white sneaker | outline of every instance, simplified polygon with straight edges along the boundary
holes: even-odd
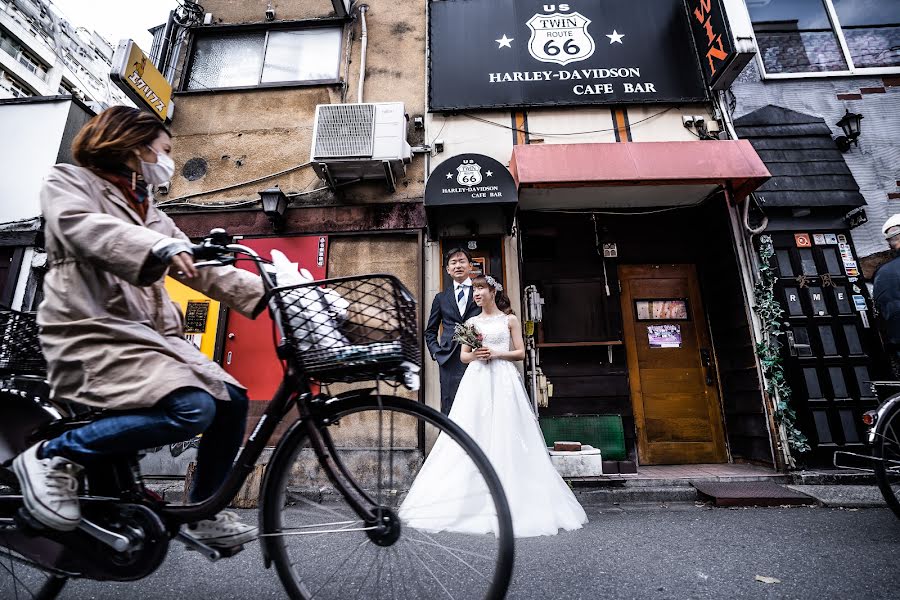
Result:
[[[240,522],[237,514],[231,511],[222,511],[213,518],[204,520],[185,526],[186,533],[198,541],[213,547],[230,548],[252,541],[258,537],[258,528]]]
[[[40,442],[16,457],[13,462],[13,469],[21,485],[25,507],[36,520],[50,528],[63,531],[70,531],[76,528],[81,519],[80,507],[77,496],[78,490],[78,475],[84,468],[60,456],[43,459],[37,457],[37,450],[44,442]]]

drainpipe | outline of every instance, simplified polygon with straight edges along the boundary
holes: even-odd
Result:
[[[728,212],[732,229],[732,236],[736,252],[737,253],[748,321],[754,345],[765,340],[759,319],[754,309],[755,301],[753,292],[756,275],[753,271],[759,266],[752,244],[752,237],[760,232],[751,229],[747,220],[750,198],[743,199],[743,206],[734,208],[729,205]],[[795,462],[790,453],[786,431],[783,426],[776,424],[773,413],[774,407],[764,400],[763,405],[767,421],[774,426],[778,441],[770,439],[770,450],[776,467],[783,469],[795,467]],[[738,139],[736,131],[724,97],[724,92],[716,94],[715,104],[730,139]],[[757,359],[757,376],[763,388],[763,398],[769,397],[765,388],[766,380]],[[770,403],[778,402],[776,398],[769,398]],[[767,225],[766,221],[760,229]]]
[[[358,103],[363,103],[364,95],[364,87],[366,67],[367,39],[367,32],[366,13],[369,8],[367,4],[362,4],[359,8],[361,27],[360,69],[358,87]]]

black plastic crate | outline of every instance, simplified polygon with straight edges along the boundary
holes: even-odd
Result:
[[[363,276],[338,278],[279,288],[275,292],[287,346],[298,366],[321,383],[369,381],[376,379],[399,379],[410,365],[421,366],[421,360],[417,332],[416,302],[407,289],[392,275],[367,275]]]
[[[41,348],[39,340],[39,333],[35,312],[0,311],[0,373],[7,374],[32,375],[45,375],[47,367]]]

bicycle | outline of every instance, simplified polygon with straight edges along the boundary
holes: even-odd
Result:
[[[843,451],[835,452],[833,462],[836,467],[873,472],[878,487],[887,504],[899,519],[900,517],[900,381],[871,381],[873,391],[882,402],[877,409],[865,412],[861,418],[868,429],[867,440],[871,447],[872,455],[867,455]],[[861,464],[870,464],[870,467],[861,467],[845,462],[854,460]]]
[[[161,564],[173,539],[215,561],[243,550],[224,551],[201,543],[183,531],[181,525],[207,518],[226,508],[251,473],[279,423],[289,417],[294,421],[276,446],[264,472],[259,505],[260,542],[265,568],[274,567],[290,598],[405,597],[504,598],[513,569],[513,534],[509,508],[498,478],[483,452],[462,429],[438,412],[418,402],[381,392],[382,386],[416,385],[408,379],[420,361],[415,300],[391,274],[344,277],[279,287],[265,268],[267,261],[245,246],[232,243],[224,230],[215,230],[193,250],[199,268],[253,261],[263,283],[284,373],[283,380],[243,447],[225,483],[212,497],[195,504],[168,504],[144,487],[137,455],[111,457],[105,464],[86,468],[78,490],[83,519],[74,532],[60,532],[43,528],[26,512],[10,465],[14,456],[40,439],[47,439],[103,416],[102,411],[78,409],[51,401],[45,392],[4,389],[0,395],[0,483],[9,487],[0,497],[0,570],[8,584],[0,584],[0,597],[10,597],[20,589],[36,598],[55,598],[70,577],[130,582],[148,576]],[[439,434],[455,444],[481,480],[459,493],[492,510],[491,535],[468,535],[407,527],[397,515],[406,491],[423,463],[424,446]],[[36,319],[18,316],[19,331],[1,336],[10,345],[30,339],[32,352],[37,345]],[[322,391],[332,384],[356,384],[335,395]],[[440,510],[440,499],[429,510]]]

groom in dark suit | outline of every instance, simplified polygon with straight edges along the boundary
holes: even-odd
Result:
[[[435,296],[424,334],[427,347],[433,359],[439,363],[441,394],[441,411],[445,414],[449,413],[461,379],[466,369],[460,358],[461,346],[452,339],[456,325],[481,313],[481,309],[474,303],[470,275],[471,265],[471,255],[464,249],[457,247],[449,250],[444,257],[444,265],[453,282],[452,286]],[[438,332],[441,324],[443,328],[439,339]]]

